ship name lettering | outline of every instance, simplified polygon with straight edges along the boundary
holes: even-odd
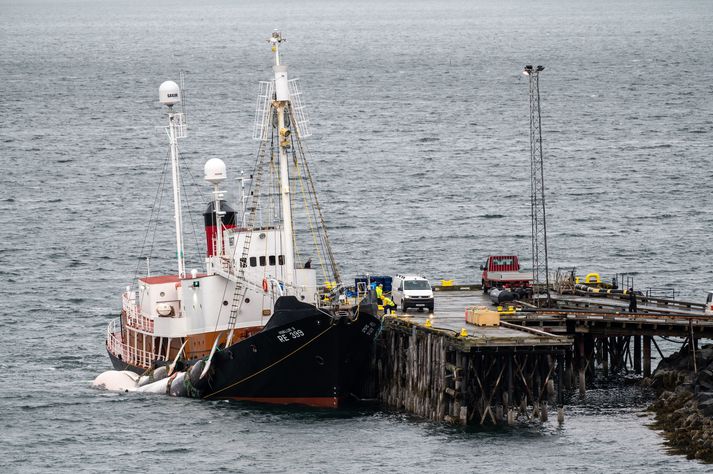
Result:
[[[370,336],[374,333],[374,328],[373,326],[368,324],[363,327],[362,332],[367,335]]]

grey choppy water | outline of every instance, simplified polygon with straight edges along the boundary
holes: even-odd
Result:
[[[186,470],[289,471],[589,471],[704,472],[708,467],[666,453],[661,439],[638,414],[648,395],[635,388],[590,391],[586,402],[573,401],[562,429],[551,423],[512,430],[458,430],[381,412],[330,413],[112,394],[90,390],[89,381],[110,365],[102,347],[105,324],[119,311],[119,291],[131,280],[165,148],[156,94],[159,83],[186,70],[191,131],[182,153],[197,177],[208,157],[224,158],[234,176],[251,166],[256,146],[250,139],[256,82],[269,76],[269,52],[263,40],[278,25],[289,39],[285,54],[294,74],[302,78],[315,133],[309,145],[335,250],[345,272],[410,270],[472,282],[481,258],[495,249],[527,255],[529,244],[527,86],[519,71],[525,63],[547,65],[542,81],[551,266],[577,265],[585,272],[635,271],[641,285],[674,287],[695,299],[710,285],[711,170],[713,109],[712,11],[707,1],[564,2],[453,2],[299,1],[275,7],[242,2],[43,1],[21,2],[0,1],[0,267],[4,272],[0,318],[0,456],[6,471]],[[158,245],[170,256],[170,231]],[[170,260],[154,260],[154,269],[170,269]],[[205,196],[194,196],[193,209],[199,213]]]

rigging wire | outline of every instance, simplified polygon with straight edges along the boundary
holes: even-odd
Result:
[[[314,181],[310,170],[308,161],[306,158],[308,155],[307,149],[302,140],[297,140],[297,144],[304,159],[304,167],[308,178],[307,183],[310,188],[311,192],[314,197],[314,209],[317,213],[322,230],[324,228],[323,236],[325,244],[325,249],[327,253],[337,285],[341,284],[341,276],[335,259],[333,253],[330,240],[326,231],[326,227],[323,215],[316,192],[314,185]]]
[[[141,261],[149,234],[152,233],[152,238],[148,253],[148,257],[150,260],[153,249],[157,232],[158,222],[158,217],[162,203],[165,184],[166,171],[170,160],[170,152],[167,150],[161,175],[154,199],[145,233],[140,249],[134,276],[131,282],[131,287],[138,278]],[[153,232],[150,231],[153,223]]]
[[[197,234],[195,222],[187,190],[187,186],[180,185],[180,189],[182,190],[184,197],[194,239],[195,255],[194,259],[199,255],[201,255],[201,251],[200,242]],[[190,182],[195,190],[195,195],[201,196],[204,201],[210,202],[209,195],[199,187],[197,180],[191,172],[190,167],[185,163],[179,161],[182,165],[183,170],[185,170],[190,178]],[[184,183],[183,173],[181,173],[181,182]]]
[[[322,270],[325,281],[329,281],[330,279],[327,273],[326,263],[325,263],[321,245],[317,240],[321,240],[321,234],[317,228],[316,230],[316,222],[313,222],[313,215],[311,215],[309,211],[310,207],[307,201],[307,193],[305,189],[296,150],[293,145],[293,154],[299,185],[304,204],[304,210],[310,229],[316,253],[320,263],[320,267]],[[294,138],[292,142],[294,146]],[[304,156],[302,161],[304,163]]]

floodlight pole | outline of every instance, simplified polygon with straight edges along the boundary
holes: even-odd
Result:
[[[529,79],[530,138],[531,178],[531,209],[533,276],[533,300],[538,307],[543,305],[542,299],[536,296],[543,290],[543,284],[546,297],[545,305],[550,306],[550,293],[546,222],[546,215],[542,139],[539,82],[539,73],[544,70],[543,66],[535,66],[528,65],[524,67],[523,74],[527,75]]]

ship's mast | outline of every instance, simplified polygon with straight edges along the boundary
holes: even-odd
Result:
[[[287,150],[290,145],[289,135],[290,131],[285,125],[285,116],[290,98],[287,74],[287,65],[280,64],[279,46],[285,40],[279,31],[274,31],[269,41],[272,47],[275,63],[273,67],[275,78],[275,98],[273,105],[277,115],[277,122],[279,137],[279,158],[281,207],[284,242],[282,242],[285,259],[284,266],[286,270],[283,276],[285,283],[288,287],[294,283],[294,253],[293,238],[292,215]]]
[[[168,106],[168,124],[166,131],[169,139],[171,156],[174,210],[174,214],[176,238],[176,251],[178,266],[178,274],[181,278],[185,277],[185,270],[182,217],[182,209],[180,187],[180,183],[178,145],[178,138],[183,138],[185,135],[185,129],[184,114],[180,112],[175,112],[172,106],[180,102],[180,88],[174,81],[167,81],[162,83],[159,89],[160,102]]]

